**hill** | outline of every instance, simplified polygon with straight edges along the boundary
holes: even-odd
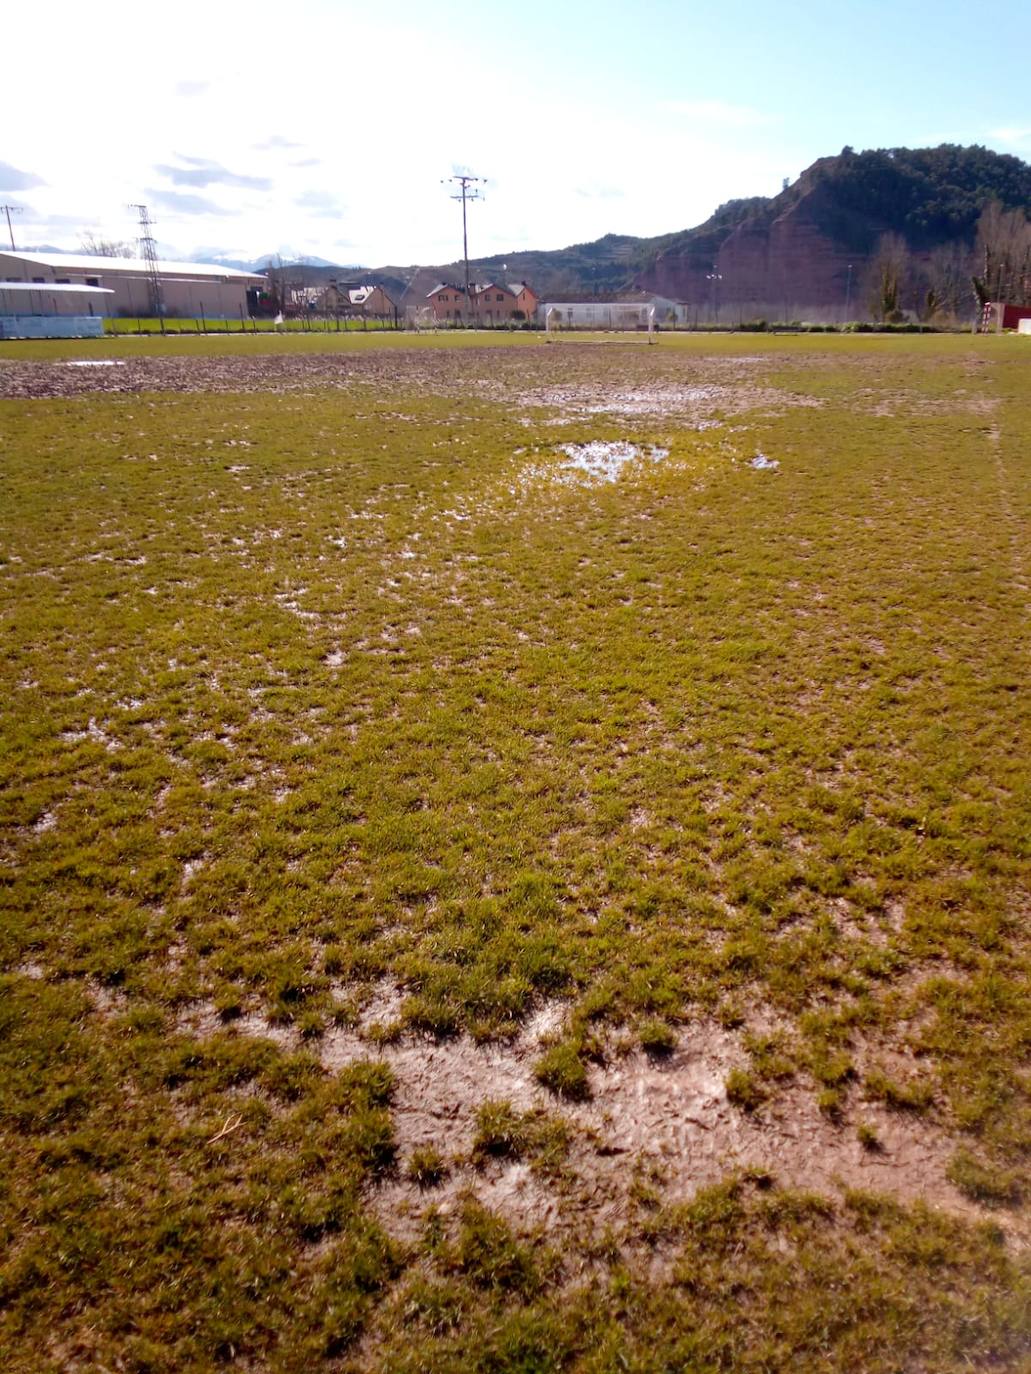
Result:
[[[980,146],[945,145],[920,149],[896,148],[855,152],[846,146],[839,155],[818,159],[778,196],[737,199],[722,205],[705,222],[692,228],[650,238],[608,234],[594,241],[549,251],[514,251],[471,260],[470,269],[477,278],[496,275],[528,280],[542,296],[593,296],[632,286],[654,290],[695,305],[700,314],[816,318],[866,314],[869,279],[885,235],[895,236],[910,259],[909,289],[915,300],[935,259],[946,260],[958,310],[974,300],[969,288],[972,252],[979,217],[990,201],[1026,213],[1031,204],[1031,165]],[[431,266],[385,266],[367,274],[412,305],[442,279],[459,280],[464,270],[460,262]]]
[[[784,317],[799,313],[863,312],[870,277],[887,235],[893,239],[892,253],[908,258],[903,291],[917,292],[934,274],[934,264],[951,260],[952,274],[969,275],[978,221],[989,203],[1025,213],[1031,205],[1031,166],[1017,158],[978,147],[942,146],[928,149],[897,148],[856,153],[847,146],[838,156],[819,159],[777,197],[732,202],[699,227],[674,235],[640,259],[634,283],[704,307],[718,290],[724,310]]]

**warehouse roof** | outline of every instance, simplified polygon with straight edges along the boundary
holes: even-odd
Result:
[[[65,254],[22,252],[0,249],[2,256],[62,271],[81,271],[93,273],[133,271],[146,274],[147,265],[144,259],[82,254]],[[265,280],[258,274],[240,271],[216,264],[183,262],[159,260],[156,266],[161,275],[198,276],[217,278],[236,278],[256,281]]]
[[[47,294],[56,293],[68,293],[93,295],[110,294],[115,294],[112,288],[106,288],[67,283],[39,282],[28,283],[24,282],[8,282],[0,279],[0,292],[38,292]]]

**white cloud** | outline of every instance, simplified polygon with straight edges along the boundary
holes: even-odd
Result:
[[[1031,141],[1031,127],[1022,127],[1006,126],[989,131],[990,137],[1001,142],[1014,145],[1022,145]]]
[[[4,157],[40,180],[32,190],[33,210],[20,217],[24,241],[52,240],[73,249],[86,230],[116,240],[135,236],[133,202],[150,199],[163,251],[186,255],[198,242],[231,243],[240,257],[256,257],[286,244],[305,254],[332,258],[345,235],[348,259],[371,265],[453,261],[461,252],[461,214],[440,183],[456,163],[488,177],[485,200],[469,209],[470,251],[481,256],[523,247],[557,248],[608,233],[655,234],[694,225],[726,198],[777,190],[782,163],[802,165],[801,155],[788,148],[773,167],[751,132],[771,119],[750,107],[715,101],[661,103],[663,91],[648,93],[646,77],[616,100],[605,83],[556,83],[543,64],[492,66],[489,100],[472,97],[466,80],[438,81],[427,76],[427,53],[439,50],[439,25],[430,9],[422,21],[391,23],[392,9],[297,0],[291,15],[299,30],[320,32],[319,48],[390,54],[388,64],[354,63],[345,83],[268,74],[256,81],[247,46],[240,42],[237,7],[180,0],[177,23],[169,25],[154,56],[146,120],[136,119],[122,83],[103,80],[91,88],[88,121],[80,140],[69,139],[66,112],[34,101],[34,72],[16,67],[4,75],[10,108],[33,108],[34,116],[5,128]],[[126,0],[108,0],[105,69],[130,71],[139,63],[137,10]],[[82,50],[59,37],[48,50],[48,77],[71,88],[81,75]],[[449,59],[458,73],[484,54],[481,31],[448,35]],[[282,31],[282,11],[269,0],[251,0],[247,28],[256,34]],[[8,17],[8,42],[35,40],[27,10]],[[70,0],[52,0],[54,30],[79,12]],[[156,167],[168,175],[167,187],[152,195]]]
[[[270,190],[273,184],[269,178],[252,176],[235,173],[209,160],[180,155],[180,160],[191,165],[185,169],[166,164],[156,164],[154,170],[175,184],[202,188],[211,185],[217,185],[255,190]]]
[[[223,215],[230,213],[208,198],[192,194],[151,187],[146,192],[150,202],[175,212],[192,216],[203,215]]]
[[[4,162],[0,162],[0,191],[23,191],[44,185],[43,180],[34,173],[26,172]]]

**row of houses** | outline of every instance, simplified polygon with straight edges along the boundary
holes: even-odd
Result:
[[[390,321],[398,319],[398,307],[390,295],[380,285],[358,282],[343,282],[335,281],[308,297],[305,307],[322,315]]]
[[[481,324],[490,327],[500,324],[535,320],[539,303],[537,295],[526,282],[506,284],[492,281],[484,284],[471,284],[467,294],[465,287],[445,282],[433,288],[426,298],[426,308],[434,321],[455,324]]]

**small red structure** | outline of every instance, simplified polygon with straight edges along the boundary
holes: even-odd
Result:
[[[997,332],[1008,330],[1016,331],[1021,320],[1031,319],[1031,305],[1016,305],[1003,302],[993,302],[984,309],[988,329]]]
[[[1009,329],[1018,330],[1019,321],[1031,318],[1031,306],[1020,306],[1005,304],[1002,308],[1002,321],[1001,326],[1003,330]]]

